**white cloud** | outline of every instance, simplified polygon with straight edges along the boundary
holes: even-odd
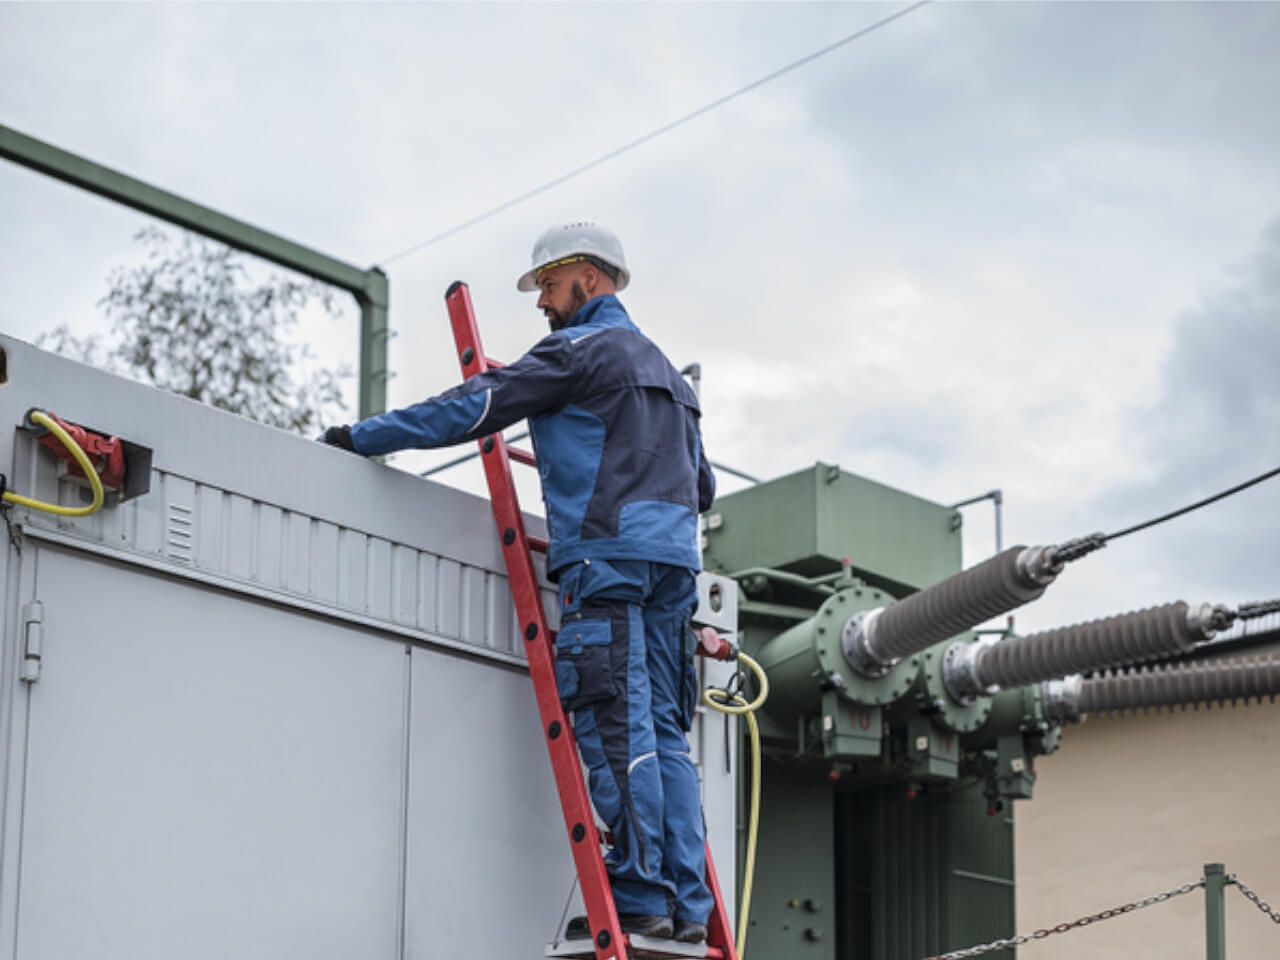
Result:
[[[1280,85],[1280,9],[1266,5],[933,5],[480,226],[391,264],[393,405],[445,389],[458,374],[440,296],[456,278],[470,281],[490,353],[515,356],[545,329],[530,300],[513,289],[533,237],[549,221],[585,214],[610,223],[623,236],[637,279],[623,300],[676,363],[703,362],[708,448],[714,458],[768,476],[823,459],[944,502],[1004,487],[1009,540],[1066,538],[1200,492],[1211,480],[1193,461],[1157,462],[1143,444],[1167,381],[1165,359],[1189,356],[1177,317],[1223,284],[1223,265],[1245,260],[1280,204],[1275,96]],[[13,126],[358,264],[372,263],[502,202],[895,9],[892,5],[38,5],[0,4],[0,118]],[[145,219],[8,165],[0,165],[0,278],[9,306],[5,330],[28,338],[61,322],[92,326],[108,266],[133,256],[129,237]],[[1090,557],[1025,620],[1077,619],[1132,607],[1140,596],[1194,594],[1196,568],[1159,554],[1155,535]],[[311,332],[325,361],[356,360],[355,318]],[[1205,589],[1228,590],[1232,570],[1246,582],[1259,558],[1224,553]],[[971,560],[990,548],[989,515],[969,515]],[[445,453],[405,455],[406,467],[448,459]],[[1195,430],[1218,431],[1221,421],[1205,417]]]

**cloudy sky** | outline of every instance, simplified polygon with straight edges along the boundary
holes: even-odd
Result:
[[[543,319],[514,287],[535,235],[553,221],[589,217],[621,234],[635,279],[623,302],[677,364],[702,362],[706,442],[712,458],[768,478],[824,461],[947,504],[995,488],[1004,490],[1006,542],[1051,542],[1126,526],[1280,465],[1280,4],[934,3],[489,221],[398,260],[394,255],[904,7],[897,4],[297,4],[153,5],[0,3],[0,122],[359,265],[386,264],[392,285],[391,404],[409,403],[452,385],[457,371],[440,296],[454,278],[470,282],[490,354],[516,356],[543,332]],[[1185,519],[1121,541],[1071,568],[1043,601],[1019,614],[1022,629],[1046,627],[1175,599],[1236,602],[1280,596],[1280,478]],[[105,329],[98,305],[110,267],[138,259],[133,237],[145,218],[11,164],[0,163],[0,275],[6,332],[29,340],[63,322],[84,333]],[[314,319],[306,333],[326,363],[357,359],[355,308],[338,320]],[[967,508],[966,563],[992,551],[990,505]],[[418,470],[449,455],[408,454],[395,465]],[[477,476],[463,468],[446,475],[462,485]]]

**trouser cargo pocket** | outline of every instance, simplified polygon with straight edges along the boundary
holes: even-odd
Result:
[[[616,697],[619,689],[614,673],[612,625],[608,618],[584,618],[570,620],[562,624],[556,643],[556,679],[562,705],[566,711],[573,711],[587,705]]]
[[[684,637],[684,656],[682,664],[681,713],[681,723],[686,732],[691,730],[693,718],[695,714],[698,697],[698,678],[695,661],[698,639],[690,621],[687,616],[683,621]]]

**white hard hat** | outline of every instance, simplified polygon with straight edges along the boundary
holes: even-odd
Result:
[[[551,226],[536,240],[532,253],[532,268],[518,279],[517,288],[521,291],[537,290],[537,274],[550,267],[575,262],[589,257],[600,261],[617,270],[616,289],[621,292],[629,284],[629,273],[620,241],[611,231],[593,222],[577,221]]]

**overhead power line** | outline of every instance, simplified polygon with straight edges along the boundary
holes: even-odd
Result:
[[[1251,479],[1191,504],[1140,523],[1109,534],[1098,532],[1066,542],[1055,548],[1055,557],[1062,562],[1071,562],[1102,548],[1110,541],[1141,531],[1209,505],[1246,489],[1273,477],[1280,476],[1280,466]]]
[[[1150,527],[1201,508],[1237,493],[1280,474],[1280,466],[1258,476],[1189,505],[1162,515],[1155,518],[1107,535],[1107,540],[1113,540]]]
[[[870,34],[928,4],[931,0],[920,0],[909,6],[782,67],[689,113],[499,205],[379,261],[384,266],[417,252],[510,209],[687,123],[741,96]]]

